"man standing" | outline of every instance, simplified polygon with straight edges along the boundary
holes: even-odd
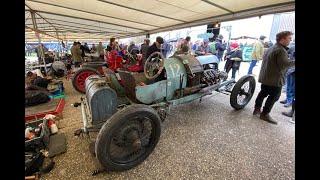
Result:
[[[224,52],[226,49],[226,45],[222,43],[223,36],[222,35],[218,35],[217,39],[216,37],[215,48],[217,52],[216,54],[220,62],[221,60],[222,62],[222,57]]]
[[[43,44],[41,43],[37,48],[37,52],[39,64],[42,64],[43,62],[43,60],[41,60],[45,58],[45,49]]]
[[[259,81],[261,84],[261,90],[258,95],[255,102],[255,107],[253,115],[257,115],[260,114],[260,119],[267,121],[274,124],[277,124],[277,121],[273,120],[269,114],[274,104],[279,98],[281,94],[281,89],[284,83],[285,79],[285,75],[287,68],[295,65],[295,61],[291,61],[288,59],[287,48],[292,38],[292,32],[288,31],[284,31],[276,34],[276,39],[277,43],[273,46],[268,49],[264,55],[259,77]],[[268,97],[263,108],[263,110],[261,113],[261,109],[263,101],[267,97]]]
[[[286,99],[282,101],[279,102],[283,104],[284,104],[285,107],[290,107],[292,104],[295,97],[295,67],[290,67],[287,71],[286,77],[287,75],[286,82]],[[291,60],[295,60],[295,45],[292,45],[288,51],[289,57]]]
[[[264,47],[263,42],[266,37],[264,36],[260,36],[259,41],[256,41],[253,45],[252,58],[252,62],[251,60],[250,66],[248,70],[248,74],[252,74],[252,71],[253,69],[256,65],[257,61],[261,61],[262,59],[262,58],[264,51]]]
[[[146,57],[150,42],[150,40],[148,39],[144,39],[144,43],[141,45],[140,52],[142,55],[142,63],[144,66],[145,60],[148,58]]]
[[[104,49],[102,43],[103,42],[99,42],[99,43],[96,49],[97,49],[97,51],[101,59],[104,59]]]
[[[146,60],[152,53],[156,52],[160,52],[161,45],[165,42],[164,41],[162,37],[158,36],[157,38],[156,36],[156,40],[148,49],[146,55]]]
[[[86,53],[90,53],[90,49],[87,43],[85,41],[84,46],[84,52]]]
[[[72,59],[75,66],[76,67],[80,67],[80,65],[82,62],[82,58],[81,56],[82,52],[80,48],[80,44],[76,42],[74,42],[72,47],[71,48]]]

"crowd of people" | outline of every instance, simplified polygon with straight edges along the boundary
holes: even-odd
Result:
[[[292,38],[292,33],[288,31],[277,33],[276,42],[277,43],[268,48],[269,43],[264,42],[266,37],[262,35],[253,43],[252,48],[251,61],[248,69],[247,74],[252,74],[253,70],[257,63],[262,62],[258,80],[261,84],[261,90],[256,99],[255,104],[254,115],[259,115],[261,119],[265,120],[271,123],[277,124],[277,121],[271,118],[270,113],[274,103],[280,98],[282,86],[286,84],[286,99],[280,102],[287,107],[292,107],[291,112],[283,112],[283,115],[292,117],[294,112],[295,95],[295,70],[294,66],[295,62],[295,52],[294,45],[290,48],[288,48]],[[225,61],[224,70],[228,73],[232,70],[231,78],[236,79],[236,73],[240,68],[241,62],[243,62],[243,54],[241,45],[236,41],[229,42],[228,45],[223,40],[223,35],[218,35],[212,43],[208,39],[204,39],[203,42],[199,42],[191,43],[191,38],[188,36],[180,42],[177,45],[175,54],[193,54],[196,56],[206,55],[211,54],[216,55],[219,61]],[[116,51],[120,55],[125,55],[127,52],[132,53],[138,53],[142,54],[142,60],[143,64],[150,55],[155,52],[161,52],[161,47],[164,42],[163,38],[158,36],[155,42],[150,45],[150,40],[146,38],[139,48],[133,41],[129,45],[119,44],[115,38],[111,38],[109,43],[105,49],[100,41],[96,47],[93,43],[91,49],[88,46],[86,42],[82,46],[80,42],[74,42],[74,43],[71,49],[72,59],[76,67],[79,67],[83,60],[85,53],[98,53],[103,60],[104,56],[112,51]],[[266,97],[267,99],[261,112],[263,102]]]

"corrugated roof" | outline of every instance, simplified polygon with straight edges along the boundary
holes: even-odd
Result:
[[[266,14],[290,11],[294,10],[295,0],[196,0],[102,0],[25,0],[26,22],[26,31],[31,31],[26,34],[26,41],[33,41],[37,39],[34,32],[30,30],[36,30],[40,33],[45,34],[41,39],[53,39],[58,38],[71,41],[81,39],[97,39],[103,41],[107,40],[111,37],[116,37],[120,38],[143,35],[159,32],[189,27],[223,21],[262,15]],[[36,29],[33,26],[31,12],[35,12],[35,18],[37,25]]]

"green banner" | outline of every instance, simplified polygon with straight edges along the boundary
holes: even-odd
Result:
[[[243,46],[242,49],[242,57],[243,61],[251,62],[250,61],[252,60],[251,56],[253,49],[253,47],[251,46]]]

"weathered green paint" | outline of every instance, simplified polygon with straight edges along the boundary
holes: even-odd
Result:
[[[141,86],[136,86],[136,99],[145,104],[150,104],[156,101],[164,99],[166,96],[166,92],[167,80],[163,80],[149,85]]]
[[[111,82],[112,86],[115,90],[117,92],[118,96],[122,96],[121,97],[125,96],[125,90],[120,84],[115,74],[109,74],[109,75]]]
[[[164,66],[166,70],[167,78],[167,100],[170,100],[174,98],[174,94],[176,90],[180,88],[180,76],[184,75],[183,76],[183,79],[182,88],[185,88],[187,83],[187,74],[184,66],[182,62],[179,60],[173,57],[171,58],[169,58],[164,61]]]
[[[170,100],[174,98],[175,91],[180,88],[180,76],[184,75],[183,76],[182,88],[186,87],[187,80],[187,76],[185,68],[181,61],[175,58],[167,58],[169,59],[165,59],[164,63],[165,71],[166,69],[167,80],[163,80],[155,83],[143,86],[137,86],[136,89],[136,98],[141,102],[146,104],[150,104],[157,101],[164,99],[166,96],[166,100]]]
[[[181,104],[187,103],[193,101],[202,97],[206,95],[207,94],[201,93],[197,93],[195,94],[189,95],[181,98],[169,101],[167,101],[171,104],[169,105],[175,106]]]

